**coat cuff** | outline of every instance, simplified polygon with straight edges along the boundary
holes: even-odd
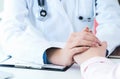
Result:
[[[44,52],[43,55],[43,60],[44,64],[50,64],[52,63],[48,60],[46,52]]]

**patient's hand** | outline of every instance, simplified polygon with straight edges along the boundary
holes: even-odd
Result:
[[[96,57],[105,57],[106,52],[107,44],[106,42],[102,42],[102,45],[100,46],[95,47],[91,47],[87,50],[84,52],[80,54],[76,54],[74,57],[74,61],[79,64],[80,64],[91,58]]]

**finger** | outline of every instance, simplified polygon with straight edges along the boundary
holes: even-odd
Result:
[[[79,37],[79,39],[89,40],[90,41],[94,41],[100,43],[102,42],[92,33],[90,32],[85,32],[87,31],[84,32],[80,33],[82,32],[73,33],[71,37],[76,37],[74,38]]]
[[[88,47],[75,47],[77,48],[73,48],[72,51],[72,56],[76,54],[84,52],[90,48]]]
[[[94,34],[91,29],[90,32],[90,33]]]
[[[98,43],[98,41],[101,42],[96,38],[97,37],[92,34],[87,32],[81,33],[82,32],[78,32],[76,33],[72,33],[67,42],[67,47],[72,48],[78,46],[98,46],[102,44]],[[86,42],[82,42],[85,40]],[[89,42],[87,42],[87,41],[88,41]]]
[[[89,32],[75,32],[77,33],[72,33],[70,36],[68,41],[71,42],[75,40],[73,39],[79,38],[76,40],[81,40],[82,39],[90,41],[100,42],[98,38],[93,34]],[[86,29],[87,31],[87,28]]]
[[[83,29],[83,31],[88,32],[93,34],[92,30],[89,29],[89,27],[85,27],[87,28]]]
[[[84,40],[79,40],[79,38],[75,38],[77,39],[75,40],[71,43],[72,44],[68,46],[72,46],[69,48],[80,47],[90,47],[94,46],[92,47],[98,46],[98,43],[92,41]]]
[[[98,43],[100,45],[101,45],[101,41],[92,33],[86,33],[84,38],[83,36],[84,41],[85,40],[92,41]]]
[[[79,54],[76,55],[75,56],[74,54],[73,59],[76,63],[81,60],[81,58]]]
[[[89,32],[89,28],[87,27],[86,27],[82,30],[88,32]]]

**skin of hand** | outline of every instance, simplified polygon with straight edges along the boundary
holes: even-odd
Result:
[[[75,62],[80,65],[86,61],[94,57],[105,57],[106,52],[107,44],[106,42],[102,42],[101,46],[94,47],[90,47],[89,49],[84,52],[80,54],[77,54],[73,57]]]
[[[87,50],[88,49],[90,48],[88,47],[94,47],[98,46],[98,42],[100,45],[100,42],[97,38],[93,33],[89,32],[89,28],[85,28],[84,30],[80,32],[72,33],[68,39],[68,41],[66,43],[65,47],[62,49],[55,48],[51,48],[46,51],[47,52],[48,60],[52,63],[57,65],[61,65],[68,66],[74,63],[73,56],[79,53],[81,53]]]

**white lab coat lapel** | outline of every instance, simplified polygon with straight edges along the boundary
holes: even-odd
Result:
[[[38,5],[37,0],[35,0],[33,6],[33,13],[36,19],[36,26],[40,31],[41,33],[41,30],[44,35],[46,39],[47,38],[48,40],[57,41],[55,40],[60,41],[66,41],[70,33],[73,32],[72,24],[71,23],[63,7],[63,6],[59,0],[47,0],[48,11],[49,17],[44,21],[42,21],[38,20],[36,14],[39,13],[39,5],[38,7],[37,3]],[[66,33],[63,33],[64,32]]]
[[[59,16],[59,18],[62,17],[64,17],[65,22],[69,24],[69,29],[71,27],[72,28],[72,24],[66,11],[65,8],[64,8],[62,3],[61,0],[49,0],[47,1],[51,1],[52,4],[53,2],[55,10],[62,16]],[[72,7],[71,5],[70,7]],[[70,30],[72,31],[74,30]]]

